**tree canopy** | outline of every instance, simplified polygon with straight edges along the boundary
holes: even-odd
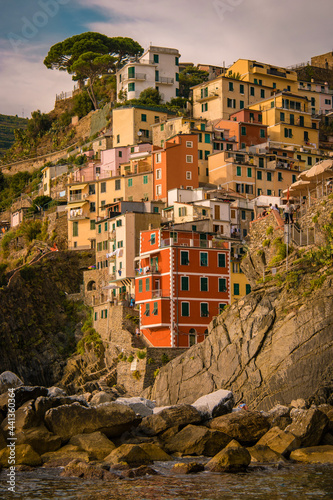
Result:
[[[180,72],[179,77],[179,97],[183,97],[188,99],[190,94],[190,88],[203,82],[208,80],[209,75],[208,72],[200,70],[194,66],[187,66],[184,70]]]
[[[50,69],[57,69],[61,71],[66,71],[72,75],[72,79],[81,81],[90,79],[88,93],[96,110],[98,105],[93,89],[93,83],[99,76],[111,73],[127,62],[130,57],[142,55],[143,49],[137,42],[130,38],[124,37],[108,37],[102,34],[94,32],[87,32],[66,39],[52,46],[44,60],[45,66]]]

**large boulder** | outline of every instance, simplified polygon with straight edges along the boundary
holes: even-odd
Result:
[[[201,415],[193,406],[186,404],[182,404],[163,409],[159,413],[148,416],[142,419],[142,421],[138,427],[138,430],[147,435],[152,436],[160,433],[171,427],[178,425],[185,426],[194,423],[199,423],[201,420]]]
[[[31,428],[36,427],[40,425],[40,420],[36,413],[34,409],[33,401],[28,401],[15,411],[15,431],[18,432],[22,430]],[[2,421],[1,427],[5,433],[11,426],[12,421],[10,416],[8,416]]]
[[[116,401],[117,403],[121,403],[127,405],[131,408],[138,414],[142,417],[144,417],[148,416],[152,414],[155,407],[155,402],[149,400],[142,397],[130,397],[132,398],[119,397]]]
[[[42,396],[37,398],[34,405],[37,415],[43,420],[45,414],[49,409],[54,408],[65,405],[69,405],[77,401],[81,406],[89,407],[89,406],[84,397],[80,396],[58,396],[48,397]]]
[[[300,438],[301,443],[301,447],[308,447],[317,446],[319,443],[328,426],[329,418],[322,412],[316,408],[311,408],[308,410],[299,410],[293,419],[293,421],[285,430]]]
[[[100,391],[93,395],[89,402],[91,406],[96,406],[100,404],[105,403],[111,402],[115,400],[115,396],[113,394],[105,392],[106,391]]]
[[[236,440],[232,440],[229,444],[209,461],[206,465],[207,469],[213,472],[240,472],[245,470],[251,461],[251,456],[247,449],[242,447]]]
[[[207,427],[188,425],[178,433],[165,443],[165,450],[172,454],[177,453],[184,455],[197,455],[214,456],[230,442],[233,439],[220,431],[208,429]]]
[[[126,462],[127,464],[132,466],[145,465],[150,464],[153,460],[149,456],[144,450],[143,448],[138,445],[132,444],[123,444],[111,452],[108,456],[104,458],[104,462],[114,465],[118,464],[122,462]]]
[[[18,387],[23,385],[23,382],[17,375],[10,371],[5,371],[0,374],[0,395],[6,392],[10,389]]]
[[[256,444],[254,447],[247,448],[251,456],[251,462],[258,463],[287,463],[287,460],[280,454],[274,451],[269,447],[265,445]]]
[[[32,400],[36,400],[39,396],[48,396],[48,390],[46,387],[36,386],[31,387],[29,386],[21,386],[16,388],[14,392],[15,396],[15,406],[17,410],[20,407],[26,402]]]
[[[289,432],[281,430],[279,427],[273,427],[266,433],[265,433],[257,443],[257,445],[262,446],[267,446],[275,452],[284,456],[289,456],[290,452],[300,447],[300,439]]]
[[[102,466],[98,466],[91,464],[89,464],[79,459],[75,459],[68,463],[64,468],[60,475],[63,477],[77,477],[91,481],[100,480],[109,481],[116,480],[120,477],[114,473],[104,469]]]
[[[231,412],[233,407],[235,403],[233,394],[231,391],[223,390],[222,389],[201,397],[194,402],[192,406],[197,409],[202,416],[203,419],[208,419],[217,417]]]
[[[36,466],[42,465],[42,461],[40,456],[33,449],[30,445],[22,444],[15,446],[15,466],[19,465]],[[10,467],[10,460],[12,457],[10,448],[8,447],[0,451],[0,466],[6,467]]]
[[[47,452],[41,456],[43,464],[49,467],[58,467],[65,466],[73,460],[77,459],[85,462],[89,462],[89,453],[80,449],[80,447],[68,444],[53,452]]]
[[[250,446],[256,443],[268,430],[270,426],[267,417],[264,417],[260,412],[245,410],[242,410],[215,418],[208,423],[209,427],[220,431],[226,434],[240,443],[245,446]]]
[[[61,388],[56,386],[51,386],[53,387],[48,388],[48,397],[66,397],[67,395],[66,391]]]
[[[74,436],[70,439],[69,444],[76,446],[81,450],[88,452],[90,459],[97,460],[102,460],[113,451],[116,447],[113,442],[108,439],[103,433],[99,432],[94,432],[90,434],[81,434]]]
[[[299,462],[310,463],[329,463],[333,464],[333,446],[329,445],[322,446],[317,446],[304,448],[293,451],[290,456],[291,459]]]
[[[140,443],[139,445],[146,453],[149,457],[151,461],[169,461],[173,459],[163,450],[160,447],[153,443]]]
[[[188,463],[176,463],[172,468],[172,472],[176,473],[177,474],[185,474],[198,473],[204,471],[205,467],[202,463],[195,462],[192,462]]]
[[[97,431],[104,433],[108,437],[116,437],[129,430],[138,423],[137,417],[132,409],[124,405],[112,402],[102,404],[96,407],[86,408],[77,402],[70,405],[61,406],[48,410],[45,415],[45,421],[48,428],[54,433],[62,437],[63,441],[67,441],[73,436],[80,434],[88,434]]]
[[[272,409],[267,412],[267,416],[271,427],[275,427],[276,426],[283,430],[290,424],[292,423],[292,419],[290,416],[291,408],[287,406],[279,405],[274,406]]]
[[[40,455],[49,452],[55,451],[61,447],[61,438],[49,432],[44,425],[40,425],[39,427],[35,427],[27,429],[22,429],[21,431],[17,432],[15,436],[17,439],[16,444],[28,444]]]

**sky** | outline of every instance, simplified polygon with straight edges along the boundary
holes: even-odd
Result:
[[[146,49],[150,44],[178,49],[181,54],[180,62],[191,62],[195,64],[230,65],[239,58],[250,59],[281,66],[285,66],[308,61],[313,57],[333,50],[332,28],[333,0],[151,0],[1,0],[0,35],[0,114],[7,114],[30,117],[32,111],[39,109],[44,113],[53,110],[56,95],[73,89],[72,77],[66,73],[47,69],[42,63],[50,47],[68,37],[88,31],[95,31],[110,36],[121,36],[133,38]]]

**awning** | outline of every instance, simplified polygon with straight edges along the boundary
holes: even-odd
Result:
[[[127,278],[120,281],[121,282],[123,286],[130,285],[131,285],[132,281],[130,278]]]
[[[104,287],[102,287],[103,290],[114,289],[120,288],[120,287],[114,284],[110,284]]]
[[[85,201],[75,202],[71,202],[71,205],[67,205],[66,208],[66,210],[75,210],[76,208],[80,208],[85,205],[85,204],[89,202],[87,200]]]
[[[84,184],[74,184],[69,187],[70,190],[81,190],[85,188],[88,184],[86,183]]]

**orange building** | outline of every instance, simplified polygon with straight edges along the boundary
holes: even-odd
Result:
[[[167,194],[170,189],[179,188],[193,189],[199,187],[198,170],[198,136],[194,134],[179,134],[166,141],[164,149],[153,153],[153,162],[154,182],[153,186],[154,192],[154,199],[157,200],[167,201]]]
[[[229,135],[234,137],[238,144],[238,149],[243,149],[247,146],[252,146],[267,142],[267,125],[262,125],[262,113],[259,111],[243,109],[235,113],[231,114],[229,120],[220,120],[215,125],[215,130],[222,129],[229,129]]]
[[[208,332],[207,328],[213,317],[219,314],[230,301],[230,243],[214,239],[214,233],[181,230],[175,231],[168,229],[155,229],[140,232],[140,255],[137,259],[139,265],[136,270],[135,287],[135,303],[140,305],[140,330],[150,344],[156,347],[189,347],[204,340]]]

